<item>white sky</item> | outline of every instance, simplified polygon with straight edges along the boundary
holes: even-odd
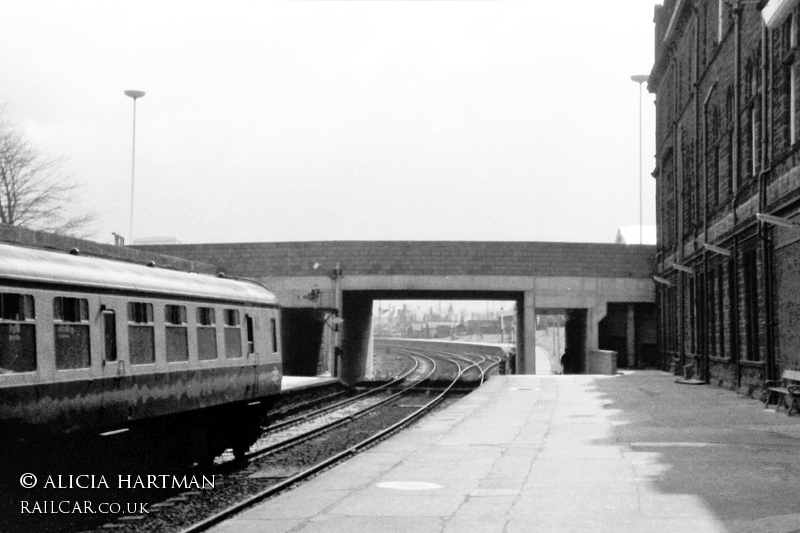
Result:
[[[99,212],[96,240],[110,243],[112,231],[128,235],[131,173],[132,100],[123,95],[124,89],[141,89],[148,94],[138,101],[134,237],[173,236],[185,242],[329,240],[511,240],[613,242],[618,226],[639,224],[639,87],[629,76],[649,73],[653,59],[653,0],[473,2],[244,2],[0,1],[0,69],[0,102],[7,105],[7,115],[47,154],[66,157],[65,172],[84,183],[84,207]],[[652,96],[644,92],[644,224],[654,224],[654,109]]]

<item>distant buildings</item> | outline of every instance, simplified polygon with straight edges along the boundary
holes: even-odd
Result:
[[[668,365],[694,367],[699,378],[729,388],[757,387],[766,379],[778,378],[782,369],[800,369],[800,187],[800,32],[798,0],[775,0],[752,2],[736,0],[667,0],[655,8],[655,61],[647,88],[656,95],[656,164],[658,241],[656,263],[659,317],[659,348]]]
[[[438,313],[432,308],[419,316],[404,304],[391,303],[386,309],[379,305],[373,319],[373,327],[377,337],[400,337],[418,339],[449,339],[470,337],[474,340],[480,340],[484,335],[497,337],[500,341],[502,331],[504,339],[511,343],[511,337],[516,328],[515,310],[503,311],[496,313],[487,313],[491,318],[474,313],[472,318],[467,318],[464,309],[457,315],[451,302],[446,312]]]

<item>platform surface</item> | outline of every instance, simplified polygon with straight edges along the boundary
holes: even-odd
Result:
[[[711,386],[687,387],[675,383],[675,376],[657,371],[636,371],[614,376],[499,376],[455,404],[423,420],[407,430],[294,489],[242,513],[211,530],[217,533],[342,533],[381,532],[448,533],[597,532],[787,533],[800,530],[800,418],[764,409],[759,401]]]

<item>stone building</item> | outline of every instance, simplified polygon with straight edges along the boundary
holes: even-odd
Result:
[[[658,245],[656,270],[660,352],[677,372],[685,366],[696,369],[696,376],[714,385],[752,390],[766,379],[778,378],[782,369],[800,369],[800,223],[800,65],[798,0],[666,0],[655,10],[655,61],[647,87],[656,97],[656,158]]]

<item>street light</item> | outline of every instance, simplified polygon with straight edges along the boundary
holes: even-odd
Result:
[[[703,245],[704,249],[705,249],[714,253],[727,257],[731,257],[731,251],[721,247],[706,243]]]
[[[132,156],[131,189],[130,221],[129,230],[129,234],[130,244],[133,244],[133,229],[134,207],[134,192],[135,170],[135,149],[136,127],[136,100],[146,95],[145,91],[135,90],[125,90],[124,94],[133,99],[133,133]]]
[[[631,75],[631,80],[639,84],[639,222],[640,244],[643,244],[643,232],[642,189],[642,84],[648,81],[649,77],[648,75]]]
[[[333,283],[334,302],[333,306],[336,310],[337,317],[342,319],[343,303],[341,285],[341,280],[344,276],[341,264],[336,262],[334,268],[326,273]],[[341,342],[342,338],[338,326],[344,320],[340,320],[335,323],[336,327],[333,331],[333,337],[332,341],[333,349],[333,368],[331,372],[333,376],[339,376],[341,369],[341,360],[342,353]],[[312,266],[315,271],[321,268],[321,264],[315,261]]]
[[[800,223],[794,221],[786,218],[780,217],[775,216],[762,213],[756,213],[757,220],[770,224],[790,228],[796,228],[800,227]]]
[[[672,265],[673,268],[679,271],[689,274],[694,274],[694,270],[692,268],[676,263]]]

